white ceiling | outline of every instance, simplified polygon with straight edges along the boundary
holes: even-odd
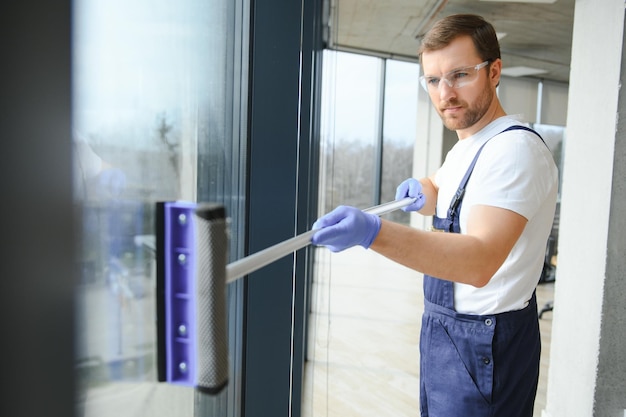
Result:
[[[416,52],[420,36],[437,20],[447,15],[457,13],[472,13],[481,15],[491,22],[499,34],[505,34],[500,40],[504,70],[519,74],[520,67],[537,70],[533,77],[568,83],[570,70],[571,42],[575,0],[557,0],[552,3],[529,3],[489,0],[326,0],[327,36],[327,47],[334,49],[409,60],[417,60]]]

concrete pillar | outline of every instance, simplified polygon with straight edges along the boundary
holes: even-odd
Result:
[[[626,233],[624,214],[626,199],[626,114],[626,96],[621,88],[623,74],[624,0],[576,0],[572,56],[560,221],[559,252],[556,284],[547,401],[543,417],[622,417],[626,408],[626,289],[624,252]]]

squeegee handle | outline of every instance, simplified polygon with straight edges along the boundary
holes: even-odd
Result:
[[[253,254],[231,263],[226,266],[226,282],[229,283],[257,270],[285,256],[306,246],[311,243],[312,236],[315,234],[316,230],[310,230]],[[376,215],[382,215],[396,210],[406,206],[414,202],[416,198],[406,197],[406,198],[389,202],[363,210],[363,212]]]

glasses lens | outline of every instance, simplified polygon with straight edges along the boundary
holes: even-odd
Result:
[[[459,88],[464,86],[474,81],[477,77],[477,70],[473,67],[469,67],[471,68],[466,68],[458,70],[447,76],[451,81],[454,88]]]
[[[445,74],[442,78],[426,76],[420,76],[420,82],[423,88],[427,91],[431,91],[438,90],[441,84],[441,81],[445,82],[449,87],[456,88],[462,87],[471,83],[477,79],[479,70],[488,65],[488,60],[478,65],[460,68]]]
[[[435,77],[427,76],[421,76],[419,80],[423,88],[427,91],[434,91],[438,89],[441,81],[444,81],[448,86],[452,86],[449,80],[444,77],[444,78]]]

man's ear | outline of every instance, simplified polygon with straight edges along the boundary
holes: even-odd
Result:
[[[489,66],[489,75],[491,83],[496,87],[499,85],[501,76],[502,65],[502,61],[499,57],[496,60],[492,62]]]

